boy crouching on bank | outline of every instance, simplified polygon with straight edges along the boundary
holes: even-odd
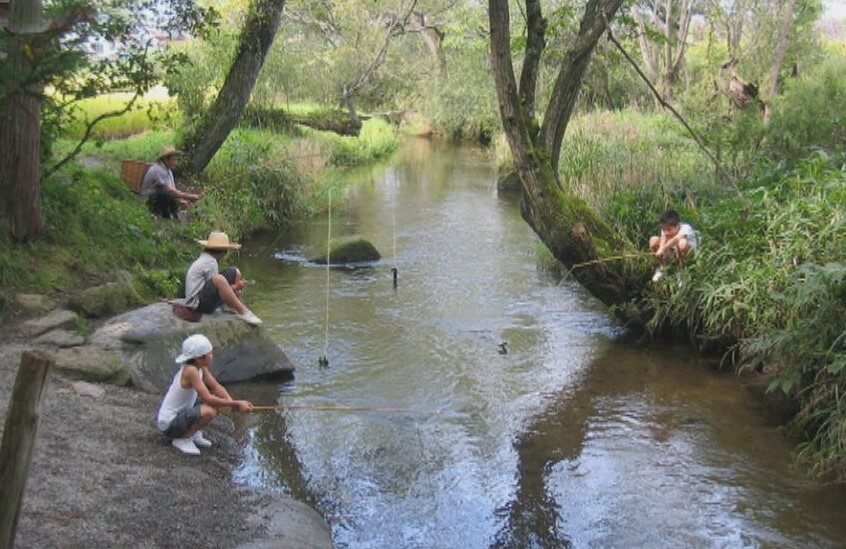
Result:
[[[160,406],[157,417],[157,428],[166,436],[172,439],[172,445],[185,454],[200,455],[200,448],[209,448],[213,444],[203,436],[202,429],[216,417],[218,408],[228,407],[241,412],[250,413],[254,405],[246,400],[234,400],[227,391],[215,378],[210,369],[213,359],[211,342],[204,335],[196,334],[185,339],[182,345],[182,352],[176,359],[176,363],[181,365],[167,391]]]
[[[655,256],[660,265],[653,275],[652,281],[657,283],[664,274],[664,265],[672,261],[677,261],[679,266],[683,268],[686,257],[698,248],[698,240],[697,233],[690,224],[681,221],[679,214],[674,210],[667,210],[660,215],[661,235],[650,237],[649,246],[651,251]]]

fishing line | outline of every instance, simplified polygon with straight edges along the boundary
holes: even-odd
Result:
[[[328,191],[328,217],[327,238],[326,261],[326,295],[325,318],[325,337],[323,354],[319,359],[319,365],[324,366],[328,366],[329,362],[328,357],[329,333],[330,307],[330,270],[331,248],[331,233],[332,205],[332,194],[331,187]]]
[[[297,410],[320,411],[329,411],[344,412],[349,411],[391,413],[421,415],[441,415],[441,410],[423,410],[403,408],[383,407],[353,406],[319,405],[313,405],[285,404],[287,405],[254,406],[253,411],[265,412],[270,411]]]

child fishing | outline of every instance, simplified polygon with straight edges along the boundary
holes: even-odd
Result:
[[[679,214],[674,210],[667,210],[660,215],[661,234],[650,238],[649,245],[650,249],[660,264],[653,275],[652,282],[658,282],[664,274],[664,267],[668,262],[677,261],[679,266],[683,266],[686,257],[698,248],[698,240],[696,232],[690,224],[681,221]]]

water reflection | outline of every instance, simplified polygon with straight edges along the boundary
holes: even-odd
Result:
[[[247,387],[261,403],[332,404],[447,410],[443,417],[425,418],[397,414],[291,411],[259,417],[235,480],[241,483],[281,489],[313,503],[331,522],[335,542],[342,547],[471,547],[835,545],[846,538],[845,499],[838,492],[814,488],[790,469],[790,444],[760,420],[734,379],[717,376],[685,352],[640,349],[613,342],[620,330],[583,291],[538,271],[531,254],[535,241],[513,201],[496,196],[490,164],[477,150],[411,147],[395,165],[362,171],[362,184],[350,187],[331,223],[342,234],[362,233],[382,251],[385,259],[370,269],[330,271],[330,368],[316,366],[324,344],[325,271],[295,261],[326,238],[326,220],[316,220],[247,245],[245,271],[258,281],[247,298],[299,369],[293,385]],[[391,288],[390,266],[400,268],[400,288]],[[508,341],[509,355],[496,353],[500,341]]]

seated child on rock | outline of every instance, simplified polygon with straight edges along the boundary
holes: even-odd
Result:
[[[261,324],[261,320],[244,305],[240,298],[241,292],[247,284],[238,268],[230,267],[219,273],[219,261],[231,250],[240,248],[240,244],[230,242],[225,232],[212,231],[207,240],[197,240],[204,250],[188,269],[185,281],[185,306],[202,314],[211,314],[224,304],[235,312],[236,317],[254,326]]]
[[[660,236],[651,236],[649,243],[650,249],[661,264],[653,276],[653,282],[657,282],[664,274],[663,265],[674,260],[678,262],[679,266],[683,266],[685,258],[698,247],[698,237],[692,226],[681,221],[678,213],[674,210],[667,210],[660,215],[661,232]]]

